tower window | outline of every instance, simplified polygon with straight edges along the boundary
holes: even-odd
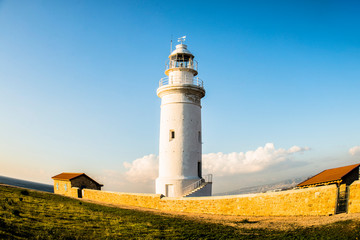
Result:
[[[198,162],[198,177],[201,178],[202,178],[202,169],[201,164],[202,166],[201,162]]]
[[[201,131],[199,131],[198,134],[198,140],[200,144],[201,142]]]
[[[173,140],[175,137],[175,131],[174,130],[170,130],[169,135],[169,141]]]

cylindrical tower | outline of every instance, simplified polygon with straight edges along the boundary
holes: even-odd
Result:
[[[170,54],[165,73],[168,77],[161,79],[157,94],[161,99],[160,139],[159,148],[159,176],[156,180],[156,193],[171,197],[179,197],[196,191],[197,188],[202,188],[206,181],[202,177],[202,161],[201,100],[205,95],[205,91],[203,87],[203,83],[199,78],[195,77],[198,73],[197,68],[197,64],[192,53],[187,49],[187,45],[182,43],[177,45],[175,50]],[[210,192],[202,190],[200,195],[211,195],[211,185]]]

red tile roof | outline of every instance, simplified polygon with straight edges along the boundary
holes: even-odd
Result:
[[[62,173],[60,174],[59,174],[55,176],[52,177],[52,179],[57,180],[69,180],[73,179],[82,175],[86,175],[83,173]]]
[[[317,184],[332,182],[341,180],[342,178],[354,169],[360,166],[360,164],[353,164],[355,165],[351,165],[337,168],[329,169],[325,170],[314,176],[298,184],[297,186],[300,187],[311,185],[319,185]]]
[[[52,179],[57,180],[71,180],[78,177],[83,175],[88,178],[94,182],[98,185],[102,187],[103,185],[94,180],[88,176],[84,173],[62,173],[52,177]]]

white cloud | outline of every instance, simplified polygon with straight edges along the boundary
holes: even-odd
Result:
[[[227,154],[221,153],[212,153],[203,155],[203,166],[204,172],[212,173],[218,176],[231,175],[245,173],[251,173],[258,172],[272,165],[279,163],[284,162],[289,159],[292,154],[309,150],[308,147],[303,148],[296,146],[294,146],[287,150],[282,148],[276,149],[273,143],[267,143],[264,147],[260,147],[253,151],[242,152],[236,153],[236,152]]]
[[[223,153],[211,153],[203,155],[203,168],[204,172],[215,174],[217,176],[226,176],[244,173],[251,173],[258,172],[276,164],[289,160],[292,154],[309,150],[309,147],[302,148],[295,145],[287,150],[282,148],[276,149],[273,143],[267,143],[264,147],[260,147],[253,151],[241,152],[236,152],[227,154]],[[128,169],[125,174],[126,178],[129,182],[142,183],[152,181],[158,177],[158,156],[151,154],[135,160],[131,163],[125,162],[124,167]]]
[[[155,154],[151,154],[135,160],[132,163],[124,162],[124,167],[128,169],[125,175],[128,181],[131,182],[144,183],[153,180],[157,177],[158,173],[158,156],[154,155]]]
[[[355,146],[349,149],[349,154],[353,155],[351,156],[360,155],[360,146]]]
[[[110,186],[123,186],[125,185],[124,178],[124,173],[121,172],[117,170],[109,169],[103,169],[102,172],[101,176],[99,177],[98,178],[101,184],[102,183],[103,183],[105,188],[109,187]]]
[[[94,179],[105,186],[101,190],[108,191],[122,192],[133,193],[155,193],[155,188],[153,181],[144,182],[146,181],[140,181],[129,176],[127,176],[125,172],[119,169],[103,169],[101,175]],[[89,175],[93,178],[95,175]]]

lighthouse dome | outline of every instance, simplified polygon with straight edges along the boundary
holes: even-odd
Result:
[[[183,44],[179,44],[175,46],[177,47],[176,48],[170,55],[170,56],[178,54],[187,54],[193,56],[193,54],[187,49],[187,45]]]

